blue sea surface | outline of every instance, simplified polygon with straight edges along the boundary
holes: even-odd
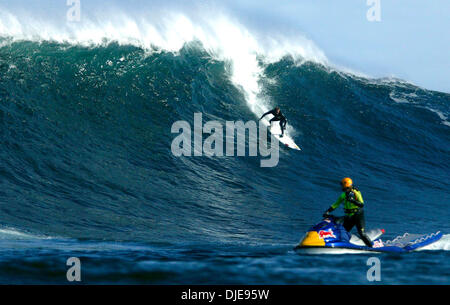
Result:
[[[171,151],[171,125],[182,119],[193,125],[194,113],[202,112],[204,121],[250,121],[258,118],[248,105],[245,94],[231,79],[228,63],[214,57],[197,42],[188,43],[178,52],[149,52],[137,46],[112,43],[89,47],[67,43],[2,40],[0,51],[0,283],[65,284],[68,257],[80,257],[83,283],[140,284],[450,284],[449,240],[450,198],[450,94],[424,89],[397,79],[370,79],[339,71],[308,60],[300,64],[290,55],[270,64],[261,60],[260,98],[279,106],[287,117],[291,135],[303,151],[281,149],[278,166],[262,169],[259,157],[175,157]],[[385,228],[387,240],[402,234],[444,232],[444,237],[433,250],[405,254],[311,255],[297,253],[292,250],[310,226],[319,221],[322,214],[340,195],[339,180],[351,176],[364,197],[367,228]],[[373,255],[381,259],[381,282],[369,282],[367,259]]]

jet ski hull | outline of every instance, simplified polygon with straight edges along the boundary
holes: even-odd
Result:
[[[440,232],[429,234],[416,235],[407,233],[392,240],[382,241],[379,237],[385,230],[373,230],[371,238],[374,247],[368,247],[362,243],[359,239],[345,231],[338,218],[332,217],[324,220],[311,228],[303,238],[298,246],[293,249],[301,253],[320,254],[328,253],[331,254],[356,253],[368,253],[372,252],[387,253],[402,253],[411,252],[427,246],[438,241],[444,234]]]

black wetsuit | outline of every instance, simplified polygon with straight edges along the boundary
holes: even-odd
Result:
[[[276,109],[272,109],[261,116],[260,120],[264,117],[269,114],[272,114],[274,117],[269,121],[270,125],[273,121],[280,121],[280,126],[282,133],[282,135],[284,135],[284,131],[286,127],[287,120],[283,114],[282,115],[281,109],[277,114]]]
[[[345,216],[343,225],[347,232],[351,232],[349,231],[356,225],[358,233],[361,239],[368,247],[372,247],[372,243],[368,237],[365,232],[365,225],[364,212],[362,208],[361,207],[358,211],[351,216]]]

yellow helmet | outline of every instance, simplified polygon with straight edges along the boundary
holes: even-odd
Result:
[[[352,179],[347,177],[341,180],[341,186],[344,188],[348,188],[352,187],[353,183]]]

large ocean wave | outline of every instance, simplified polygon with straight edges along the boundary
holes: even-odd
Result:
[[[2,9],[0,23],[0,86],[2,133],[3,225],[72,237],[105,238],[105,231],[112,233],[111,239],[154,240],[190,235],[228,239],[267,238],[263,228],[272,229],[273,222],[280,226],[273,235],[292,233],[293,224],[303,224],[303,213],[318,213],[333,199],[335,183],[342,175],[353,175],[377,206],[389,201],[390,216],[385,216],[388,223],[404,212],[404,206],[407,201],[412,215],[437,208],[442,200],[448,199],[449,95],[429,90],[393,78],[375,79],[334,66],[314,43],[303,36],[263,35],[222,14],[195,16],[181,13],[153,14],[151,19],[133,17],[110,10],[100,15],[85,17],[81,23],[62,23],[38,15],[14,14]],[[175,158],[170,151],[170,125],[177,120],[193,121],[193,112],[202,112],[205,120],[253,120],[275,105],[280,105],[289,119],[288,131],[305,151],[299,154],[283,150],[280,165],[274,170],[262,170],[254,158]],[[318,201],[313,194],[324,192],[328,195]],[[242,226],[244,219],[251,224]],[[254,210],[262,205],[260,212]]]
[[[364,195],[367,227],[385,227],[387,238],[406,233],[448,232],[450,189],[448,175],[450,171],[449,94],[424,89],[396,78],[371,78],[334,65],[312,41],[300,35],[262,35],[223,15],[194,18],[188,15],[171,13],[151,20],[114,13],[110,19],[87,18],[80,24],[59,24],[35,16],[17,15],[2,9],[0,13],[0,249],[5,267],[3,281],[26,282],[30,274],[41,281],[60,282],[60,275],[52,271],[55,266],[43,259],[38,268],[23,257],[55,254],[64,275],[65,255],[87,255],[88,263],[100,259],[99,267],[89,269],[91,281],[109,281],[119,275],[129,282],[171,283],[208,282],[212,273],[228,271],[230,276],[216,282],[264,283],[275,278],[277,283],[323,283],[289,252],[303,233],[339,195],[339,179],[350,175]],[[171,125],[180,119],[193,123],[195,112],[202,112],[204,121],[255,121],[262,112],[279,105],[288,119],[288,132],[302,148],[301,152],[281,149],[279,165],[273,168],[260,168],[259,157],[175,157],[171,151]],[[428,280],[420,275],[409,279],[392,277],[391,282],[414,283]],[[407,266],[419,265],[431,269],[424,250],[420,264],[410,256]],[[312,264],[331,265],[328,259],[302,258]],[[448,235],[431,249],[448,250]],[[119,273],[101,264],[123,265],[127,266]],[[185,265],[176,272],[171,269],[175,262]],[[445,264],[445,254],[439,252],[436,258]],[[250,256],[256,267],[247,269]],[[289,272],[271,265],[292,267]],[[439,274],[432,281],[442,281]]]

